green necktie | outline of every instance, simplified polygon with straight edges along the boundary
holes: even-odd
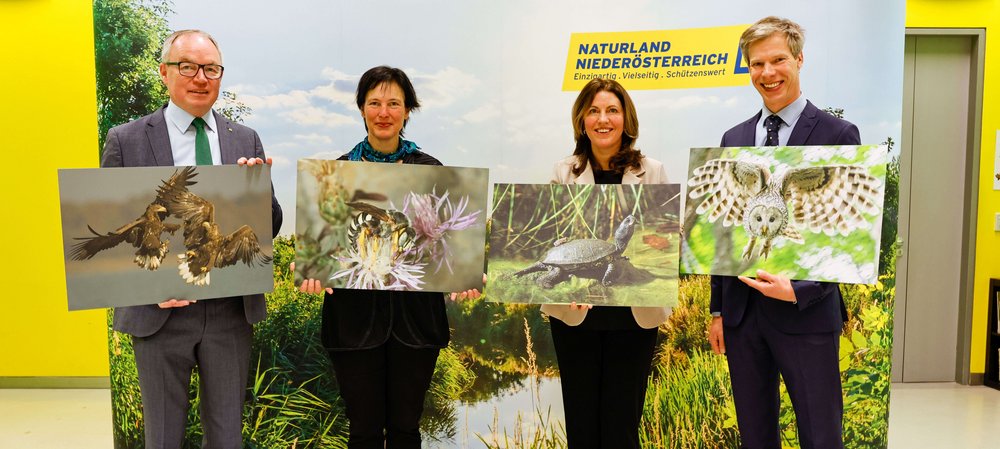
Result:
[[[207,134],[205,130],[205,122],[201,117],[197,117],[192,121],[192,125],[197,129],[195,146],[196,156],[196,165],[213,165],[212,156]]]

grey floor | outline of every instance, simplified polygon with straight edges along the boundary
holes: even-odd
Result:
[[[1000,447],[1000,391],[980,386],[974,387],[962,386],[950,383],[927,383],[923,384],[893,384],[890,403],[889,449],[938,448],[995,449]],[[110,394],[108,390],[64,390],[48,389],[40,390],[0,389],[0,449],[107,449],[112,447],[112,436]]]

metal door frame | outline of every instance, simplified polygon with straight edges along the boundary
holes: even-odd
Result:
[[[979,174],[981,151],[983,94],[986,33],[984,28],[909,28],[905,32],[906,36],[966,36],[972,38],[972,62],[969,95],[967,138],[965,177],[966,181],[963,200],[963,207],[966,212],[963,222],[960,275],[959,282],[959,311],[958,334],[956,352],[956,382],[966,385],[978,385],[983,383],[984,373],[978,373],[973,377],[971,371],[971,346],[972,342],[975,270],[976,242],[978,207]],[[912,121],[901,124],[903,134],[911,133]]]

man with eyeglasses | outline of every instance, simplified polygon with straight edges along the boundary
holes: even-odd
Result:
[[[114,330],[131,334],[142,399],[146,449],[179,449],[184,443],[189,402],[188,391],[193,368],[199,369],[201,420],[204,432],[202,447],[206,449],[242,448],[242,411],[249,369],[252,324],[262,320],[266,311],[264,297],[260,294],[201,301],[165,298],[160,304],[115,308]],[[218,96],[223,70],[221,53],[215,40],[207,33],[197,30],[182,30],[171,34],[164,43],[159,71],[170,98],[169,103],[151,114],[109,130],[101,160],[101,167],[241,164],[252,165],[272,162],[264,154],[260,139],[254,130],[229,120],[212,109]],[[276,234],[282,222],[282,212],[272,193],[272,232]]]

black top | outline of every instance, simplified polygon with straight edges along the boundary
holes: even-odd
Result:
[[[418,348],[444,348],[448,344],[450,336],[443,294],[438,292],[411,292],[341,289],[336,289],[332,295],[326,293],[323,304],[321,338],[324,345],[328,350],[337,351],[368,349],[383,345],[391,336],[406,346]],[[442,165],[438,160],[420,151],[403,156],[402,161],[407,164]],[[346,154],[338,159],[346,160]]]
[[[623,172],[617,171],[594,170],[593,172],[594,174],[595,184],[622,184]]]
[[[642,329],[636,322],[630,307],[609,306],[605,307],[597,306],[588,311],[586,318],[577,328],[591,330],[623,330]],[[623,175],[622,171],[615,171],[593,170],[596,185],[597,184],[621,184]]]

